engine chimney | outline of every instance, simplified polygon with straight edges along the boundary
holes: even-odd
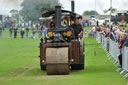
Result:
[[[61,6],[56,6],[55,9],[55,13],[56,25],[56,29],[61,28]]]
[[[72,12],[75,12],[75,1],[73,0],[71,0],[71,8]]]

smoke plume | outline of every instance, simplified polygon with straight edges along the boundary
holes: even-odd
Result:
[[[22,0],[1,0],[0,3],[3,3],[4,5],[4,6],[16,8],[19,8],[21,3],[24,1]]]
[[[19,4],[24,0],[1,0],[1,2],[3,2],[5,4],[9,4],[14,5]]]

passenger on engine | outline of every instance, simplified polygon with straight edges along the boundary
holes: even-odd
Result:
[[[50,29],[55,29],[55,17],[53,17],[50,23]]]

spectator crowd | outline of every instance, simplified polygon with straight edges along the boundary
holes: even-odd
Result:
[[[20,35],[22,39],[23,38],[26,38],[24,37],[29,38],[35,38],[39,37],[40,38],[44,37],[44,31],[48,30],[45,28],[48,28],[44,25],[36,24],[31,25],[33,26],[29,25],[27,24],[29,23],[24,24],[23,22],[22,25],[11,24],[13,25],[10,26],[6,28],[2,26],[4,25],[1,23],[0,24],[0,37],[1,37],[5,34],[5,30],[7,32],[8,30],[9,34],[9,38],[18,38],[16,37]]]
[[[119,65],[120,63],[120,68],[122,68],[122,50],[124,47],[128,47],[128,24],[125,29],[120,27],[120,26],[116,24],[115,26],[115,24],[109,27],[103,26],[105,25],[100,25],[98,28],[97,26],[93,27],[92,31],[93,31],[92,35],[93,33],[93,37],[96,33],[96,32],[100,32],[99,33],[101,36],[106,38],[107,40],[107,51],[109,51],[109,39],[111,39],[113,41],[118,43],[118,48],[120,51],[119,56],[118,54]]]

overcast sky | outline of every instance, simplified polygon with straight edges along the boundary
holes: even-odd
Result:
[[[86,10],[95,10],[95,1],[96,1],[96,10],[101,14],[103,14],[103,10],[106,9],[108,9],[110,6],[110,0],[80,0],[75,0],[75,11],[80,14],[81,14]],[[0,0],[0,14],[8,14],[11,9],[19,9],[21,8],[20,6],[20,2],[21,4],[22,0]],[[128,1],[126,0],[112,0],[113,2],[113,7],[118,9],[121,10],[128,10]],[[64,9],[69,10],[71,10],[71,5],[70,1],[72,0],[60,0],[60,3],[63,5]],[[55,0],[51,0],[53,1]]]

